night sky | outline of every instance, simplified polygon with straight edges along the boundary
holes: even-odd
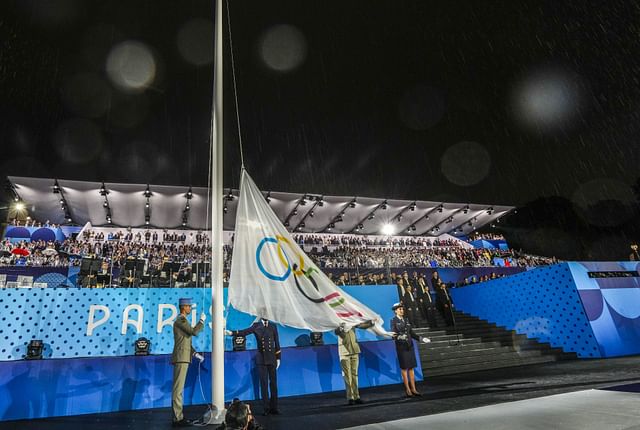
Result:
[[[569,2],[547,1],[266,1],[230,0],[230,15],[240,120],[247,169],[261,189],[293,192],[517,205],[522,209],[508,220],[504,232],[513,243],[528,250],[568,258],[622,258],[630,241],[637,239],[640,111],[640,8],[637,2],[616,0]],[[2,2],[0,9],[0,136],[2,148],[1,174],[101,181],[206,186],[213,80],[213,3],[204,1],[31,1]],[[225,186],[238,187],[240,163],[228,34],[225,27]]]

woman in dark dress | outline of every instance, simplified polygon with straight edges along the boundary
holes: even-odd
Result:
[[[411,323],[404,316],[404,306],[400,303],[396,303],[392,308],[396,315],[391,320],[391,330],[394,334],[395,345],[405,390],[407,397],[421,396],[415,386],[415,380],[414,369],[417,365],[413,343],[413,339],[427,343],[431,340],[425,337],[421,339],[412,329]]]

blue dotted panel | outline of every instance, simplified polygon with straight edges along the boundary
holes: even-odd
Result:
[[[508,328],[517,332],[561,348],[567,352],[575,352],[579,357],[586,358],[600,357],[600,352],[584,310],[571,273],[567,263],[539,268],[523,273],[462,288],[453,289],[451,293],[456,309]]]
[[[0,289],[0,361],[22,359],[26,353],[26,345],[30,339],[41,339],[45,342],[44,356],[50,358],[61,358],[95,356],[113,356],[132,355],[134,351],[133,342],[140,337],[150,338],[153,355],[171,353],[173,343],[172,324],[164,326],[161,333],[157,333],[159,304],[177,305],[179,297],[189,296],[193,297],[199,317],[204,293],[205,307],[208,316],[211,299],[209,290],[149,288],[115,289],[79,289],[75,288],[19,289]],[[143,310],[142,329],[139,334],[133,325],[128,325],[126,334],[121,334],[124,308],[132,304],[140,304]],[[91,334],[87,334],[90,305],[101,305],[109,308],[110,316],[105,323],[96,327]],[[210,350],[212,331],[208,328],[193,341],[195,349]],[[138,310],[131,310],[128,319],[138,320]],[[105,314],[101,311],[97,311],[93,320],[98,322]],[[163,311],[163,319],[171,317],[171,309]],[[207,324],[212,320],[209,316]]]

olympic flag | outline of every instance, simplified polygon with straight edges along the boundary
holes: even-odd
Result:
[[[293,240],[247,172],[243,168],[241,177],[240,196],[238,203],[229,289],[229,302],[235,309],[289,326],[314,331],[332,331],[342,323],[348,328],[369,320],[376,322],[376,333],[385,335],[382,325],[383,321],[378,315],[342,291],[322,272]]]

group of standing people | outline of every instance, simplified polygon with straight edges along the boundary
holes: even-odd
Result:
[[[417,365],[414,341],[429,343],[430,339],[418,336],[413,329],[418,324],[414,319],[419,311],[428,322],[430,327],[436,327],[435,309],[448,309],[451,313],[451,302],[445,286],[434,271],[432,282],[436,290],[436,301],[432,299],[424,275],[410,280],[406,271],[398,281],[398,290],[401,300],[391,308],[395,315],[390,322],[390,333],[394,341],[406,397],[422,396],[416,387],[414,369]],[[277,370],[280,366],[281,354],[277,325],[265,318],[261,318],[249,327],[241,330],[225,330],[225,336],[246,336],[253,333],[257,342],[256,364],[260,381],[260,389],[264,415],[280,414],[278,406]],[[174,366],[172,394],[173,427],[191,426],[192,422],[185,419],[182,412],[184,387],[188,366],[194,356],[201,358],[192,347],[191,338],[199,333],[204,327],[206,316],[203,312],[197,325],[193,328],[186,319],[191,312],[191,299],[180,299],[179,303],[180,313],[173,325],[174,339],[174,349],[171,362]],[[374,321],[367,321],[348,329],[344,323],[337,327],[334,332],[338,338],[338,351],[348,405],[362,404],[358,386],[358,373],[360,349],[356,334],[356,329],[368,329],[374,326]]]
[[[413,327],[421,327],[421,319],[427,322],[429,328],[437,328],[438,324],[436,316],[436,311],[441,314],[447,327],[453,325],[454,321],[452,309],[452,302],[446,285],[439,276],[437,271],[433,271],[430,288],[424,273],[418,275],[415,271],[412,277],[410,277],[406,271],[397,280],[397,286],[399,299],[403,306],[405,315],[411,323]],[[435,293],[435,300],[431,293],[431,286]]]

